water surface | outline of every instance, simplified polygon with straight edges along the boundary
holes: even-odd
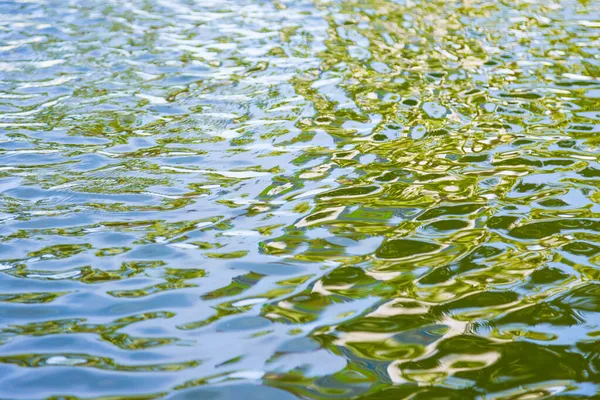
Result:
[[[461,0],[220,0],[0,0],[0,398],[5,399],[491,399],[595,398],[600,380],[600,163],[600,4],[592,0],[507,1]]]

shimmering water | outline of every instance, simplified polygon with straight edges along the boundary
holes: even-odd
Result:
[[[593,0],[331,0],[1,0],[0,9],[0,399],[353,399],[552,399],[598,398],[600,375],[600,3]]]

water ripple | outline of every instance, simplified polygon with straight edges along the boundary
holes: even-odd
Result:
[[[600,7],[592,1],[557,0],[538,2],[344,0],[102,1],[29,0],[0,2],[0,397],[13,399],[70,398],[186,399],[191,398],[454,398],[459,399],[592,398],[598,394],[599,234],[598,156]]]

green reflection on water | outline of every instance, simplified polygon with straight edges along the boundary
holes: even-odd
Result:
[[[68,2],[47,1],[3,2],[0,36],[0,312],[0,398],[226,398],[242,394],[247,398],[493,399],[596,398],[599,379],[600,247],[598,138],[600,114],[600,6],[593,1],[375,0]]]

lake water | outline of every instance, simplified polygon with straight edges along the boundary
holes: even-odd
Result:
[[[9,399],[413,399],[584,399],[600,397],[600,3],[593,0],[271,0],[0,0],[0,399]]]

